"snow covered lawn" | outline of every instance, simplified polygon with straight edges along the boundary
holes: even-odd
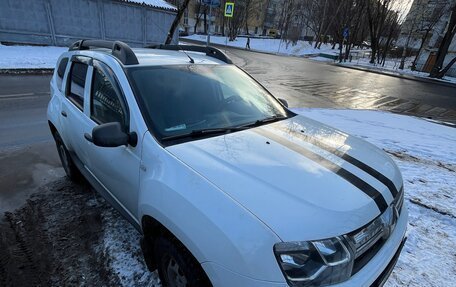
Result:
[[[396,161],[402,171],[405,187],[405,196],[409,211],[408,240],[398,262],[386,286],[450,286],[452,282],[456,282],[456,135],[456,129],[440,125],[416,118],[383,112],[358,110],[306,109],[294,109],[299,113],[327,124],[364,139],[382,148]],[[119,276],[123,286],[159,286],[156,274],[147,273],[141,256],[131,256],[139,253],[139,235],[125,220],[119,220],[116,212],[109,210],[103,213],[104,222],[110,222],[105,226],[104,247],[110,266]]]
[[[323,44],[320,49],[315,49],[309,42],[305,41],[300,41],[294,46],[290,44],[287,48],[287,44],[279,39],[270,39],[250,38],[250,44],[251,50],[286,55],[302,56],[309,55],[317,55],[321,53],[326,52],[330,53],[335,51],[331,49],[332,46],[328,44]],[[229,46],[241,48],[245,48],[246,46],[247,38],[243,37],[238,37],[233,41],[228,41],[227,44]],[[211,36],[211,42],[216,44],[225,45],[226,41],[226,37],[218,36]],[[183,38],[187,39],[199,41],[206,42],[206,35],[197,35],[196,34]]]
[[[405,68],[402,70],[399,69],[400,63],[400,59],[391,59],[386,61],[384,66],[369,63],[370,59],[366,58],[361,58],[350,62],[341,63],[342,65],[353,66],[358,66],[372,70],[395,73],[402,75],[409,75],[424,78],[428,78],[429,74],[428,72],[413,71],[409,68],[412,62],[412,58],[408,58],[405,63]],[[445,76],[445,77],[439,81],[446,82],[456,83],[456,77]]]
[[[0,45],[0,69],[30,69],[51,68],[55,68],[56,63],[60,55],[69,49],[65,47],[43,46],[8,46]]]

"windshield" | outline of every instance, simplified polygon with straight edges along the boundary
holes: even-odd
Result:
[[[270,118],[276,118],[281,119],[287,117],[290,113],[262,87],[240,69],[231,65],[176,65],[169,66],[130,68],[129,74],[137,96],[144,107],[143,111],[148,119],[158,140],[183,136],[195,131],[207,129],[223,129],[244,126]]]

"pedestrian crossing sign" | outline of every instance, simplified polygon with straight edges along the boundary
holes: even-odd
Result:
[[[234,9],[234,3],[230,2],[226,2],[225,7],[225,14],[224,12],[225,17],[233,17]]]

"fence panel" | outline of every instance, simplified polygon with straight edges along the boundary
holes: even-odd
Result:
[[[171,11],[166,11],[142,5],[138,5],[117,0],[0,0],[0,41],[16,43],[53,45],[66,46],[79,39],[97,39],[120,40],[136,47],[153,44],[163,43],[176,13]],[[173,39],[174,43],[178,42],[177,32]]]

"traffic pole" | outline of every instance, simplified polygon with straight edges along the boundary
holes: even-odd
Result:
[[[210,30],[212,18],[212,5],[211,6],[210,4],[209,15],[209,23],[207,33],[207,46],[211,45],[210,44]],[[212,2],[211,0],[211,5],[212,3]]]

